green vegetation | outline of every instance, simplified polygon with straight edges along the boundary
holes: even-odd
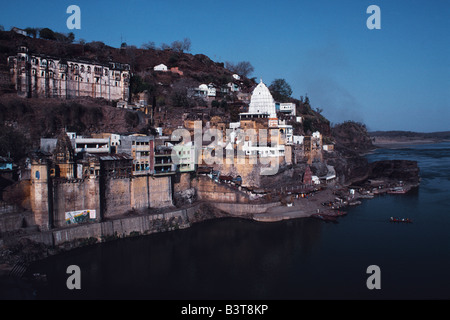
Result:
[[[293,92],[291,87],[287,82],[285,79],[275,79],[271,84],[269,87],[275,101],[282,102],[288,102],[290,99]]]
[[[75,37],[73,33],[71,31],[69,34],[65,34],[57,32],[54,31],[48,28],[36,29],[38,28],[27,28],[26,31],[30,31],[31,35],[35,38],[38,31],[39,32],[39,36],[41,39],[52,40],[67,43],[71,43],[74,41]]]
[[[149,83],[145,81],[138,75],[133,75],[130,79],[130,91],[133,95],[144,91],[146,90],[149,92],[153,91],[153,86]]]

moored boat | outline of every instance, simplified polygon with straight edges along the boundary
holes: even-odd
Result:
[[[404,194],[408,191],[402,187],[394,187],[387,191],[387,193],[392,194]]]
[[[404,218],[390,217],[390,222],[399,222],[408,223],[412,223],[412,220],[408,218]]]

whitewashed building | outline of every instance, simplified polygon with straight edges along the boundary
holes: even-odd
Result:
[[[166,71],[168,71],[168,67],[167,66],[163,64],[160,64],[158,65],[153,68],[155,72],[156,71],[168,72]]]
[[[249,109],[247,113],[240,113],[241,119],[245,118],[258,117],[270,118],[274,119],[278,117],[276,117],[276,109],[275,102],[267,86],[261,80],[260,82],[253,91],[250,100]]]
[[[295,116],[296,112],[296,107],[295,103],[277,103],[277,110],[278,108],[280,112],[285,114]]]

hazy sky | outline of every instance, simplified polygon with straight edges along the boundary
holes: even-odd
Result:
[[[122,41],[138,47],[151,40],[157,45],[187,38],[191,38],[193,54],[202,53],[219,62],[250,61],[256,70],[251,76],[261,78],[268,86],[275,78],[284,78],[291,86],[297,99],[307,93],[313,107],[324,109],[323,114],[333,123],[351,120],[365,122],[369,130],[447,131],[450,126],[450,0],[342,0],[212,1],[145,0],[105,1],[96,0],[86,1],[34,1],[22,0],[19,7],[17,2],[9,1],[0,5],[0,24],[7,30],[13,27],[48,27],[53,30],[66,33],[73,31],[77,39],[82,38],[88,41],[102,41],[111,46],[119,47]],[[67,7],[74,4],[81,8],[81,30],[67,30]],[[369,5],[378,5],[381,11],[381,30],[369,30],[365,24],[371,14],[365,13]]]

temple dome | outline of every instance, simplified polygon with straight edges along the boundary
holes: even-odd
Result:
[[[248,113],[253,114],[267,114],[271,117],[276,117],[276,113],[275,102],[269,90],[265,84],[261,81],[254,90],[251,97]]]

